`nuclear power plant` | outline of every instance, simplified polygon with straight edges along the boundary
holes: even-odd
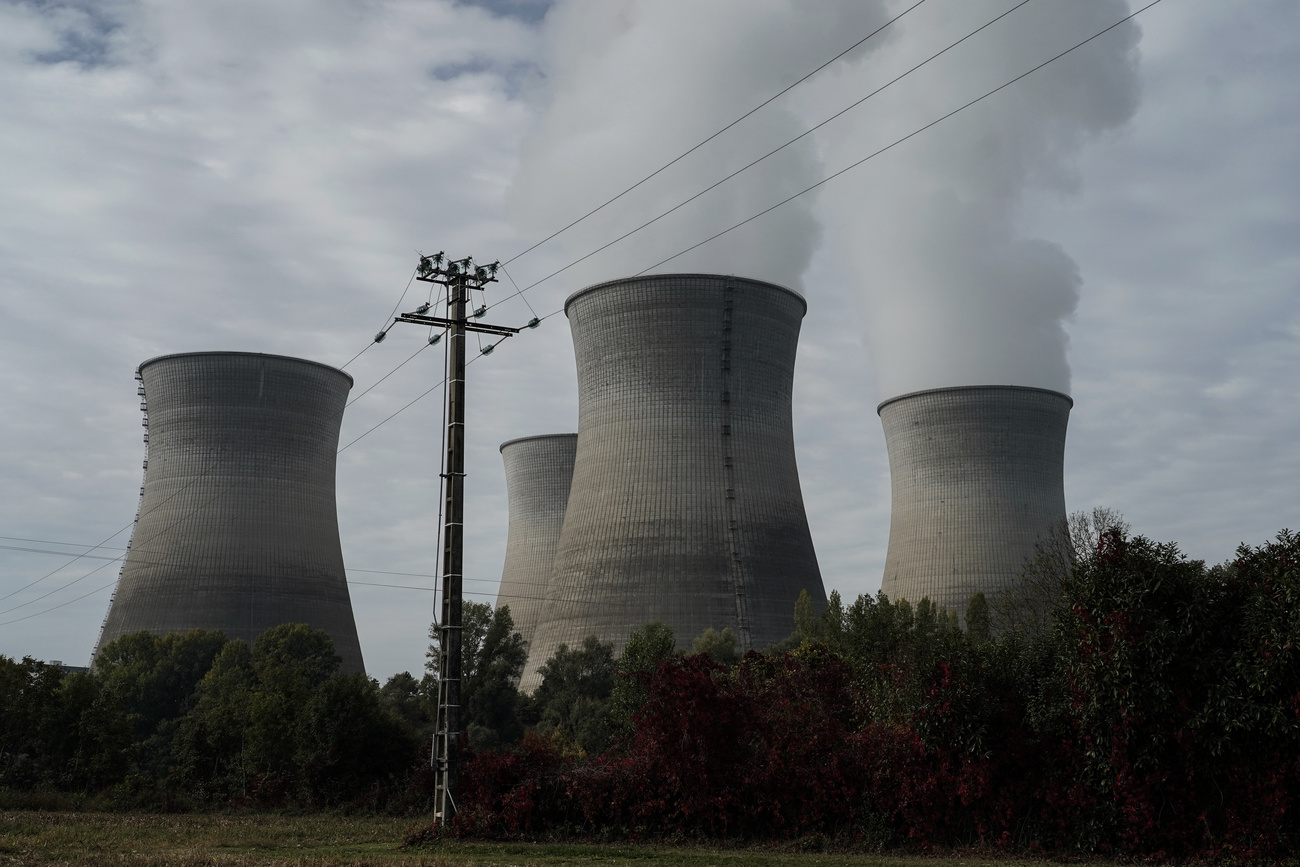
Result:
[[[126,559],[95,652],[121,635],[142,630],[161,634],[198,628],[217,629],[251,644],[266,629],[285,622],[304,622],[329,633],[346,672],[364,671],[341,554],[335,499],[335,461],[341,418],[353,379],[342,371],[310,361],[280,356],[238,352],[204,352],[161,356],[142,363],[137,372],[145,417],[147,456],[140,506]]]
[[[577,434],[567,433],[518,438],[502,444],[500,448],[505,467],[509,516],[505,562],[496,606],[509,605],[517,632],[531,645],[541,612],[543,600],[565,516],[573,473]]]
[[[1049,528],[1066,520],[1063,475],[1066,429],[1073,402],[1067,395],[1043,389],[1017,386],[970,386],[928,390],[891,398],[877,407],[885,433],[891,477],[892,508],[887,557],[882,589],[890,599],[906,599],[914,603],[924,598],[963,617],[971,595],[982,591],[990,600],[1018,580],[1025,561],[1035,555],[1036,542]]]
[[[654,619],[665,622],[684,643],[708,629],[732,628],[744,649],[759,648],[787,637],[793,631],[793,608],[801,590],[823,605],[825,594],[806,518],[794,454],[791,401],[797,340],[806,304],[798,294],[777,285],[744,278],[699,274],[641,276],[598,284],[571,295],[565,306],[574,339],[579,392],[579,421],[570,495],[522,685],[527,691],[540,682],[536,671],[562,643],[575,647],[591,634],[620,648],[633,630]]]

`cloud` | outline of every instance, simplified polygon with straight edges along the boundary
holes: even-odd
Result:
[[[93,7],[0,3],[0,306],[0,360],[13,375],[2,402],[13,411],[6,430],[0,535],[92,543],[130,526],[136,504],[143,450],[133,371],[146,358],[170,351],[227,349],[273,352],[341,364],[366,345],[408,279],[417,247],[503,243],[512,233],[498,215],[517,130],[528,115],[509,95],[509,71],[532,60],[536,34],[524,21],[448,3],[102,4]],[[395,467],[372,453],[359,469],[348,452],[340,465],[340,515],[350,566],[432,572],[414,539],[411,556],[388,559],[368,545],[414,520],[431,530],[436,493],[397,502],[384,489]],[[17,651],[79,661],[88,654],[108,600],[107,592],[4,629]],[[427,353],[346,413],[345,443],[429,387],[436,353]],[[378,623],[405,618],[418,648],[432,608],[428,593],[414,606],[360,590],[358,618]],[[363,355],[353,368],[360,392],[414,350],[418,334]],[[6,575],[2,596],[60,565],[58,558],[25,553]],[[481,55],[490,44],[513,59],[502,73],[445,75],[446,68]],[[426,454],[430,438],[423,426],[386,441],[375,435],[366,444]],[[16,604],[89,570],[78,563],[12,600]],[[368,651],[381,660],[394,629],[362,627]],[[113,565],[49,600],[54,603],[112,581]],[[44,609],[44,602],[13,613],[15,617]],[[428,494],[437,469],[420,486]],[[109,543],[124,546],[129,529]]]
[[[0,4],[0,536],[124,546],[138,498],[143,449],[133,371],[139,361],[164,352],[219,348],[283,353],[341,365],[364,347],[398,300],[420,250],[507,258],[674,156],[797,72],[779,33],[742,19],[743,37],[770,49],[761,57],[683,33],[690,51],[590,21],[636,56],[625,67],[593,45],[567,60],[611,79],[591,92],[613,94],[615,105],[573,102],[575,185],[534,213],[507,210],[519,165],[545,133],[559,47],[546,15],[447,2]],[[966,340],[981,317],[1029,299],[1040,330],[997,331],[1009,345],[997,349],[1008,366],[1067,335],[1075,403],[1067,445],[1067,502],[1071,508],[1110,505],[1128,515],[1135,529],[1221,561],[1240,543],[1299,525],[1300,417],[1294,394],[1300,344],[1300,10],[1291,0],[1164,2],[1141,16],[1140,102],[1130,122],[1133,30],[1100,57],[1047,69],[822,189],[804,214],[821,234],[776,239],[752,254],[776,278],[795,271],[809,294],[794,399],[798,451],[807,511],[828,586],[849,596],[879,588],[890,513],[888,471],[875,406],[883,390],[913,387],[884,368],[893,347],[934,372],[914,387],[950,383],[951,358],[972,359]],[[494,599],[506,540],[505,490],[497,444],[518,435],[575,429],[572,347],[562,315],[471,366],[466,572],[476,599]],[[429,574],[437,560],[438,392],[417,402],[340,455],[338,478],[342,543],[349,569]],[[1048,4],[1022,40],[980,40],[818,133],[790,172],[834,171],[1070,43],[1080,22],[1115,3]],[[778,122],[743,128],[691,171],[738,167],[789,130],[807,127],[992,15],[988,2],[927,0],[891,40],[801,86]],[[372,674],[420,668],[433,594],[358,582],[432,586],[431,579],[353,571],[355,612]],[[0,631],[0,653],[84,661],[107,608],[109,590]],[[583,282],[637,269],[698,238],[680,227],[566,274],[527,295],[539,315],[554,311]],[[353,405],[344,416],[345,443],[411,402],[442,376],[438,353],[426,350]],[[420,329],[398,328],[348,367],[358,395],[390,372],[424,343]],[[792,54],[852,41],[862,21],[794,21],[776,2],[761,8],[789,28]],[[699,226],[765,202],[787,179],[766,175],[688,216]],[[897,329],[882,305],[885,290],[939,305],[948,326]],[[6,550],[0,555],[0,596],[65,562],[54,555]],[[603,221],[595,237],[607,237],[690,188],[689,171]],[[523,286],[586,251],[581,238],[510,267]],[[750,249],[774,235],[762,220],[717,260],[693,264],[751,273]],[[994,295],[985,306],[937,290],[962,276],[963,261]],[[88,573],[85,560],[0,605],[1,610]],[[113,566],[16,615],[111,584]],[[1053,290],[1028,296],[997,291],[999,268]],[[494,310],[490,320],[520,325],[534,314],[518,299]],[[945,231],[929,245],[912,218]],[[638,123],[642,93],[645,113],[674,122]],[[684,6],[644,13],[659,22]]]

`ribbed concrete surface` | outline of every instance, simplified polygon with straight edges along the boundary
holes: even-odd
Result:
[[[545,602],[521,686],[534,688],[536,671],[562,642],[573,646],[592,633],[620,649],[631,631],[655,618],[668,624],[685,644],[707,628],[733,628],[745,647],[761,647],[790,635],[793,629],[793,607],[801,589],[823,603],[825,595],[803,505],[795,459],[791,415],[791,396],[799,325],[807,305],[797,294],[776,285],[742,278],[691,274],[636,277],[597,285],[572,295],[565,304],[575,343],[579,391],[579,429],[571,492]]]
[[[568,433],[526,437],[505,442],[500,448],[505,466],[508,499],[509,525],[505,561],[496,605],[509,605],[516,629],[531,646],[564,520],[573,473],[577,435]]]
[[[335,457],[342,414],[352,379],[339,370],[301,359],[251,353],[213,352],[161,356],[140,365],[147,416],[148,456],[140,508],[129,551],[96,651],[120,635],[144,629],[160,634],[199,627],[216,629],[251,643],[266,629],[284,622],[305,622],[330,634],[346,671],[364,671],[341,555],[335,500]]]
[[[1066,520],[1063,469],[1066,429],[1072,400],[1064,394],[1041,389],[1015,386],[974,386],[928,390],[883,401],[878,410],[884,428],[891,473],[892,507],[888,552],[882,588],[890,598],[916,602],[925,597],[963,618],[970,596],[982,590],[990,599],[1019,577],[1024,561],[1035,554],[1035,542],[1052,524]]]

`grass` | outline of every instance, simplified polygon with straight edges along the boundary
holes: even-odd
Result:
[[[757,849],[718,849],[615,845],[504,844],[448,842],[409,850],[399,849],[402,838],[417,824],[408,819],[327,815],[241,814],[195,814],[175,815],[0,811],[0,865],[43,867],[50,865],[123,865],[127,867],[191,867],[263,865],[312,865],[316,867],[360,867],[364,865],[418,865],[430,867],[616,867],[723,867],[797,865],[824,867],[881,867],[934,865],[937,859],[810,852],[796,853]],[[944,866],[1006,864],[1006,860],[955,857],[942,860]]]

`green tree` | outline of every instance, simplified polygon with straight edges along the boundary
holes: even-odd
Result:
[[[527,658],[527,649],[521,634],[516,631],[508,605],[495,608],[486,603],[465,602],[462,613],[462,636],[461,723],[473,748],[482,750],[516,742],[523,735],[523,725],[519,717],[519,696],[517,684]],[[429,629],[431,643],[426,656],[426,668],[430,675],[436,676],[441,644],[441,630],[436,622]]]
[[[133,727],[135,776],[155,783],[166,779],[174,764],[175,738],[181,716],[197,698],[197,686],[228,639],[221,631],[196,629],[188,632],[159,636],[146,631],[123,635],[102,649],[95,659],[94,674],[101,688],[104,701],[113,702]],[[149,788],[138,782],[135,789]]]
[[[344,803],[376,802],[385,785],[392,786],[408,768],[418,749],[419,739],[413,727],[396,714],[385,708],[376,682],[360,673],[335,675],[317,686],[300,712],[296,728],[298,747],[295,759],[301,796],[309,805],[329,806]]]
[[[0,655],[0,787],[20,790],[30,789],[41,783],[51,784],[59,772],[66,756],[55,750],[53,736],[68,722],[62,717],[60,695],[64,674],[60,668],[26,656],[21,662]]]
[[[703,654],[708,656],[716,663],[726,666],[732,666],[739,662],[742,656],[737,646],[736,636],[730,627],[725,627],[721,632],[709,627],[695,639],[692,649],[693,654]]]
[[[379,697],[381,702],[387,711],[402,719],[424,739],[432,737],[434,722],[425,699],[423,683],[408,672],[404,671],[391,676],[380,689]]]
[[[586,754],[599,754],[607,746],[611,733],[609,700],[616,680],[616,668],[612,644],[599,641],[595,636],[588,636],[579,648],[571,649],[565,644],[560,645],[553,656],[540,667],[541,683],[531,697],[525,710],[525,721],[534,723],[539,734],[556,734],[559,738],[573,742]]]
[[[675,639],[672,629],[662,622],[656,620],[642,626],[631,634],[617,662],[618,677],[611,692],[609,710],[611,721],[615,729],[621,731],[630,731],[633,715],[642,705],[648,696],[648,692],[639,675],[655,671],[660,662],[670,659],[675,655]]]
[[[987,642],[990,638],[990,612],[987,600],[983,592],[977,592],[970,597],[965,616],[967,632],[973,642]]]
[[[327,633],[302,623],[285,623],[268,629],[254,643],[251,660],[257,683],[249,699],[248,753],[252,762],[274,784],[279,785],[293,776],[297,739],[298,716],[314,691],[337,672],[341,662]]]
[[[195,705],[180,721],[177,737],[177,781],[191,790],[200,801],[223,799],[247,793],[248,778],[256,771],[250,765],[248,737],[252,696],[257,683],[250,646],[236,639],[224,646],[199,684]]]

